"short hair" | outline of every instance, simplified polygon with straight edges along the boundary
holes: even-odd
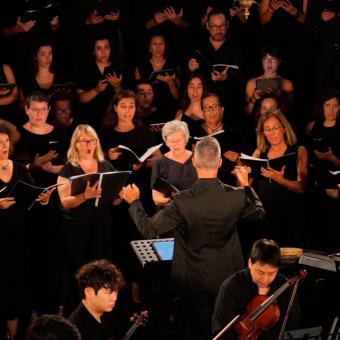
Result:
[[[225,18],[226,22],[229,22],[230,18],[230,17],[229,13],[225,12],[218,8],[215,8],[211,9],[207,16],[207,22],[209,23],[211,16],[218,15],[223,15]]]
[[[85,298],[85,288],[89,287],[94,289],[96,294],[101,288],[110,289],[113,291],[119,291],[124,285],[124,280],[122,275],[119,269],[113,264],[105,259],[101,259],[88,263],[84,265],[77,271],[76,276],[77,281],[80,294],[82,298]]]
[[[134,99],[135,104],[137,107],[137,97],[134,91],[133,91],[129,89],[123,89],[115,94],[110,103],[107,110],[103,120],[103,124],[102,124],[104,128],[109,128],[114,127],[117,125],[118,121],[118,116],[114,107],[115,106],[117,106],[119,102],[123,99],[131,98]]]
[[[81,336],[79,331],[77,327],[63,317],[58,315],[42,315],[42,316],[33,321],[33,322],[27,330],[25,340],[81,340]]]
[[[0,119],[0,134],[6,134],[9,138],[10,144],[10,148],[9,152],[12,153],[14,148],[14,145],[18,142],[20,138],[20,134],[16,126],[9,122],[5,120]]]
[[[168,136],[174,133],[180,132],[184,135],[186,142],[187,143],[189,139],[189,131],[187,123],[179,120],[173,120],[168,122],[163,126],[162,131],[162,137],[165,142],[167,141]]]
[[[196,165],[200,168],[209,170],[214,169],[218,167],[221,156],[221,149],[219,144],[217,140],[213,137],[205,137],[197,143],[195,147],[194,153],[194,157],[196,162]]]
[[[264,135],[264,124],[269,118],[274,117],[278,120],[285,130],[285,134],[284,138],[287,145],[291,146],[297,143],[297,138],[295,134],[291,125],[287,119],[281,112],[280,110],[271,110],[261,115],[258,123],[256,132],[257,134],[257,148],[261,151],[259,152],[264,152],[270,148],[270,145],[267,139]]]
[[[216,93],[210,92],[205,93],[202,97],[202,98],[201,102],[203,106],[203,102],[206,98],[210,97],[212,97],[216,98],[219,104],[220,105],[222,106],[221,98],[220,95],[219,95]]]
[[[101,146],[99,138],[95,130],[90,125],[84,124],[79,124],[75,129],[72,135],[69,148],[67,154],[68,162],[75,166],[79,166],[78,162],[79,160],[79,156],[78,152],[76,148],[76,144],[82,131],[83,132],[84,132],[97,140],[96,148],[95,149],[94,154],[94,158],[98,161],[103,161],[104,159],[104,155]]]
[[[280,262],[281,253],[280,248],[277,243],[273,240],[263,238],[265,239],[260,239],[254,242],[250,254],[250,259],[253,264],[259,262],[262,264],[266,264],[270,265],[274,267],[278,267]]]
[[[44,102],[48,104],[49,106],[49,99],[46,93],[41,91],[32,91],[27,97],[25,101],[25,105],[28,107],[30,107],[33,101],[38,102]]]
[[[278,59],[279,60],[281,60],[281,58],[278,47],[277,47],[274,45],[267,45],[261,50],[260,55],[261,60],[267,55],[269,55]]]

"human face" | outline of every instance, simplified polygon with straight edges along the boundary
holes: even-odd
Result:
[[[95,61],[99,63],[108,63],[109,61],[111,49],[109,41],[106,39],[101,39],[103,40],[98,40],[95,42],[94,51]]]
[[[116,104],[118,105],[114,105],[114,108],[118,116],[118,119],[120,123],[122,123],[131,124],[135,114],[136,108],[135,99],[133,98],[123,98]]]
[[[118,293],[117,291],[112,291],[111,289],[107,288],[100,288],[96,295],[95,293],[93,289],[94,288],[91,288],[92,292],[91,291],[88,297],[88,300],[92,308],[96,313],[100,314],[110,312],[112,311],[115,305],[117,299]]]
[[[265,74],[276,74],[280,62],[278,58],[275,57],[268,54],[262,58],[262,66]]]
[[[206,124],[211,126],[215,126],[221,123],[222,121],[223,113],[224,109],[220,104],[217,98],[213,96],[209,97],[207,97],[202,101],[203,116]]]
[[[69,100],[58,100],[55,105],[55,113],[56,119],[61,125],[65,124],[69,121],[71,112],[71,106]]]
[[[203,86],[202,82],[200,78],[192,78],[189,82],[187,88],[187,92],[189,99],[193,102],[200,102],[203,94]]]
[[[258,261],[254,263],[251,262],[251,258],[248,261],[248,268],[249,268],[253,283],[257,285],[259,289],[262,289],[269,288],[271,284],[274,280],[278,272],[278,267],[277,267],[267,264],[262,263]]]
[[[137,88],[137,99],[140,106],[144,108],[149,108],[152,104],[154,97],[154,93],[151,85],[149,84],[139,84]]]
[[[177,132],[175,132],[168,135],[166,139],[166,144],[173,153],[180,153],[184,151],[185,150],[186,142],[187,144],[186,139],[183,133],[179,131]]]
[[[153,56],[157,57],[161,57],[164,55],[165,51],[165,41],[163,37],[161,36],[153,36],[150,42],[150,51],[152,55]]]
[[[339,113],[339,109],[340,107],[337,98],[332,98],[330,99],[325,101],[323,105],[323,108],[325,119],[329,121],[334,121],[336,120]]]
[[[49,68],[51,65],[53,56],[52,47],[49,45],[45,45],[47,46],[41,46],[38,51],[36,56],[36,60],[39,67],[45,68]]]
[[[90,134],[86,132],[82,131],[79,135],[78,140],[77,138],[76,143],[75,147],[78,152],[80,160],[81,159],[92,159],[98,142],[96,138]]]
[[[29,118],[29,122],[33,125],[37,127],[42,127],[46,124],[47,116],[48,118],[49,109],[50,109],[47,102],[44,102],[32,101],[29,107],[25,104],[25,111]]]
[[[225,39],[227,30],[228,28],[228,23],[225,18],[226,17],[222,14],[217,14],[211,16],[208,23],[207,24],[207,28],[209,32],[210,36],[210,38],[214,41],[222,41]]]
[[[10,146],[10,140],[8,135],[4,133],[0,133],[0,160],[7,160],[9,156]]]
[[[279,120],[275,117],[270,117],[264,122],[263,127],[263,132],[265,136],[269,143],[273,146],[281,144],[284,140],[284,135],[285,131],[284,128]]]
[[[273,98],[266,98],[261,101],[260,109],[260,113],[261,115],[271,110],[276,109],[278,108],[277,101]]]

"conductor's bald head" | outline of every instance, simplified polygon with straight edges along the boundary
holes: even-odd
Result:
[[[196,144],[194,152],[193,163],[197,170],[213,171],[217,171],[221,164],[221,151],[220,146],[217,140],[213,137],[205,137]]]

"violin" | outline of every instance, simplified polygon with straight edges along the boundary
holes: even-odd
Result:
[[[280,287],[269,297],[265,295],[259,295],[254,297],[247,306],[246,311],[241,317],[237,318],[234,327],[239,334],[239,340],[256,340],[263,330],[268,330],[276,324],[280,318],[280,311],[278,307],[276,299],[289,287],[294,284],[295,284],[296,289],[298,281],[306,277],[307,273],[306,271],[302,270],[298,276],[292,278]],[[286,314],[285,322],[289,316]],[[283,333],[282,329],[280,333]],[[287,308],[287,313],[289,312]]]

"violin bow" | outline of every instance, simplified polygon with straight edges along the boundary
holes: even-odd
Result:
[[[218,334],[212,339],[215,340],[216,340],[220,338],[227,330],[231,328],[238,319],[241,316],[239,315],[238,315],[233,318],[235,319],[232,319]]]

